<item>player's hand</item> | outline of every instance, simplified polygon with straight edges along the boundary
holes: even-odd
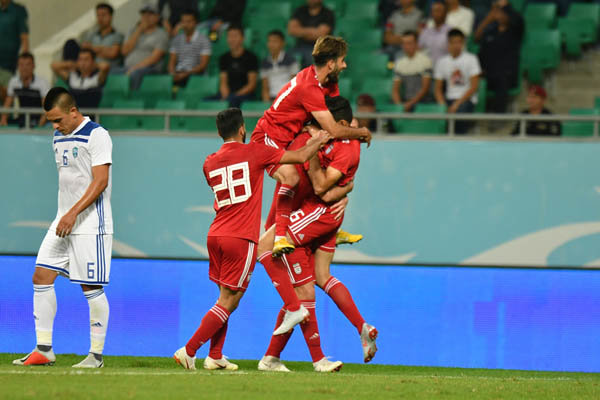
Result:
[[[335,219],[335,220],[339,220],[343,215],[349,200],[347,196],[346,196],[334,204],[330,207],[331,214],[333,214]]]
[[[314,125],[309,124],[304,127],[304,131],[305,130],[313,137],[317,135],[321,129],[318,128]]]
[[[56,235],[63,238],[70,234],[74,225],[76,221],[77,215],[71,212],[67,212],[60,220],[57,226],[56,231]]]
[[[362,133],[360,136],[360,141],[366,143],[368,143],[367,144],[369,148],[372,139],[372,135],[369,129],[365,127],[363,127],[362,129],[361,127]]]
[[[312,137],[315,138],[322,144],[324,144],[334,138],[326,131],[324,130],[319,130],[315,136]]]

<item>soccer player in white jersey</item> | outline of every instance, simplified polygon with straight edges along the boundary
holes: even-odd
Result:
[[[88,356],[73,368],[103,368],[102,356],[109,315],[109,306],[103,287],[109,283],[113,228],[110,198],[111,194],[112,143],[108,131],[80,113],[72,96],[65,88],[55,87],[48,92],[43,105],[47,119],[54,125],[53,150],[58,171],[58,212],[39,249],[33,279],[34,298],[33,303],[37,344],[35,349],[25,357],[12,361],[16,365],[53,365],[56,358],[52,349],[52,334],[57,305],[54,287],[55,278],[60,274],[68,277],[72,283],[80,284],[89,306],[91,344]]]

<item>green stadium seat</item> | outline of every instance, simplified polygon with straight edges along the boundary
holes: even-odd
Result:
[[[402,128],[401,132],[407,134],[441,135],[446,135],[446,120],[402,120]],[[437,104],[417,104],[415,107],[415,113],[446,113],[446,106]]]
[[[107,115],[105,116],[101,116],[100,123],[109,130],[113,130],[117,131],[122,130],[139,130],[141,126],[141,116],[119,115]],[[122,99],[114,101],[113,109],[140,110],[144,108],[144,103],[142,100],[128,99]]]
[[[547,29],[552,28],[556,25],[557,11],[557,6],[553,3],[529,3],[526,8],[524,14],[525,26],[529,29]]]
[[[340,77],[338,84],[340,95],[344,97],[349,100],[352,96],[353,95],[352,88],[352,79],[350,78],[344,77]],[[343,76],[344,72],[343,71],[341,76]]]
[[[368,77],[360,81],[360,85],[356,94],[358,95],[366,93],[372,96],[375,100],[377,106],[391,103],[392,80],[385,78],[378,78]]]
[[[215,117],[186,117],[184,126],[187,131],[192,132],[216,132],[217,128],[216,127]],[[228,103],[225,101],[204,101],[195,103],[195,109],[200,110],[212,110],[217,112],[228,108]]]
[[[179,90],[177,94],[177,99],[185,102],[188,108],[194,108],[196,103],[199,101],[203,101],[205,97],[217,95],[218,89],[219,79],[217,76],[199,75],[190,76],[186,87]]]
[[[352,50],[357,51],[357,48],[364,49],[367,51],[374,50],[381,48],[382,42],[382,33],[381,29],[369,29],[359,32],[353,32],[347,35],[346,40],[352,45]],[[362,53],[362,49],[360,52]]]
[[[572,137],[586,137],[593,136],[594,125],[593,122],[588,122],[568,121],[562,123],[562,135]],[[569,110],[569,115],[600,115],[600,110],[596,109],[577,108]]]
[[[561,46],[560,33],[557,29],[549,30],[535,30],[528,32],[526,41],[521,50],[521,62],[525,71],[527,71],[528,79],[531,83],[540,83],[542,79],[544,70],[557,68],[560,62]]]
[[[510,0],[510,3],[515,10],[520,13],[522,13],[525,7],[527,0]]]
[[[377,105],[377,111],[381,112],[390,113],[404,113],[404,109],[402,104],[384,104],[380,105]],[[402,132],[402,125],[404,121],[401,119],[389,119],[393,127],[395,132]]]
[[[241,108],[243,112],[248,111],[258,111],[263,112],[271,106],[271,102],[255,101],[247,101],[242,103]],[[260,117],[250,117],[244,116],[244,118],[246,129],[249,133],[253,132],[256,125]]]
[[[346,4],[344,19],[353,21],[358,20],[366,20],[371,22],[373,27],[376,25],[378,18],[378,6],[377,2],[352,1]]]
[[[594,108],[598,110],[600,110],[600,96],[596,97],[595,96]]]
[[[103,91],[101,100],[99,104],[99,108],[112,108],[115,101],[120,100],[124,100],[128,99],[121,94],[122,93],[114,92],[110,92]]]
[[[592,20],[596,28],[600,23],[600,4],[596,3],[571,3],[568,10],[567,18],[575,18],[588,19]]]
[[[69,87],[68,83],[61,78],[62,77],[57,77],[55,81],[55,82],[54,86],[59,87],[66,88],[64,89],[69,89]]]
[[[140,123],[143,130],[156,130],[160,131],[164,130],[165,124],[165,117],[161,116],[145,116]],[[158,100],[154,108],[158,110],[185,110],[185,102],[181,100],[166,100],[162,99]],[[184,117],[170,117],[170,130],[184,130]]]
[[[128,98],[130,90],[130,81],[128,75],[124,75],[108,74],[105,84],[103,88],[103,95],[113,96],[116,98],[120,98],[124,99]]]
[[[387,78],[391,83],[393,72],[388,67],[389,60],[387,54],[370,54],[368,58],[368,62],[365,62],[363,53],[362,57],[360,52],[352,52],[346,60],[348,68],[341,74],[351,78],[355,87],[361,86],[361,81],[366,77]]]
[[[262,1],[257,11],[259,13],[264,17],[279,18],[287,21],[292,15],[292,10],[290,2],[270,1]]]
[[[475,104],[475,108],[474,112],[479,113],[485,113],[486,109],[487,89],[487,83],[486,79],[482,78],[479,79],[478,92],[477,90],[478,96],[478,101],[476,105]]]
[[[353,43],[346,38],[356,35],[360,35],[360,33],[365,31],[370,30],[375,28],[375,24],[370,20],[356,20],[344,19],[336,22],[335,29],[336,35],[344,37],[349,43],[351,52]]]
[[[173,76],[164,74],[166,75],[148,75],[144,76],[140,87],[137,91],[131,92],[131,98],[143,100],[146,107],[152,109],[158,100],[163,99],[168,100],[172,98],[173,88]]]

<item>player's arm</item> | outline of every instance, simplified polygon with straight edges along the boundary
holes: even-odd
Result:
[[[343,176],[342,172],[330,166],[325,169],[321,168],[320,162],[318,157],[312,157],[310,160],[309,170],[307,171],[315,193],[318,197],[324,194],[338,182]]]
[[[312,111],[312,114],[322,128],[331,134],[335,139],[357,139],[370,144],[371,140],[371,133],[367,127],[359,128],[354,128],[338,124],[329,110],[324,110],[322,111]]]
[[[92,181],[83,195],[60,220],[56,229],[56,235],[60,237],[65,237],[70,234],[78,216],[81,212],[89,207],[100,195],[107,187],[109,179],[109,172],[110,164],[105,164],[92,167]]]
[[[278,164],[299,164],[304,163],[313,157],[317,152],[322,144],[324,144],[330,140],[331,140],[331,136],[327,132],[323,131],[319,131],[316,135],[310,138],[303,147],[297,150],[287,150],[282,156]]]
[[[354,186],[353,181],[344,186],[340,186],[336,185],[331,188],[325,193],[323,195],[319,196],[325,203],[329,203],[336,202],[342,199],[348,195],[352,191]]]

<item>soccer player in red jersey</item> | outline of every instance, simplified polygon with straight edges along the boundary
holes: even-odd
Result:
[[[258,143],[245,144],[246,133],[241,110],[232,107],[217,114],[217,127],[219,134],[225,142],[219,150],[207,157],[203,169],[207,182],[215,194],[215,207],[216,215],[208,233],[207,245],[209,253],[209,278],[219,286],[220,294],[217,302],[205,315],[198,329],[186,345],[175,352],[174,357],[178,364],[187,369],[195,369],[195,355],[199,347],[211,339],[210,353],[204,362],[204,368],[237,370],[237,365],[229,362],[221,355],[227,329],[227,322],[230,315],[237,307],[249,283],[256,259],[256,245],[259,236],[264,168],[273,163],[285,164],[306,162],[330,136],[323,131],[308,140],[303,148],[293,151],[277,149]]]
[[[350,185],[358,167],[360,155],[360,146],[357,141],[335,140],[319,151],[318,156],[311,159],[308,173],[316,195],[308,197],[301,208],[291,215],[292,224],[288,228],[288,238],[298,246],[305,248],[308,255],[300,252],[282,256],[281,261],[286,267],[300,299],[309,299],[305,306],[312,312],[308,323],[301,325],[313,359],[315,370],[325,372],[342,366],[337,362],[316,362],[315,357],[323,357],[320,345],[317,347],[314,339],[319,337],[314,310],[314,277],[310,274],[314,271],[317,283],[334,301],[338,307],[357,329],[362,341],[364,361],[369,362],[374,356],[377,350],[375,342],[377,331],[374,327],[366,323],[357,308],[348,290],[339,280],[331,276],[329,268],[335,249],[335,234],[342,221],[323,199],[319,198],[333,187],[342,187]],[[266,354],[259,365],[259,369],[284,371],[288,370],[278,359],[292,331],[280,336],[273,336]],[[340,97],[326,99],[331,112],[347,124],[352,120],[352,111],[348,101]],[[286,314],[280,312],[277,324],[280,328]],[[262,263],[264,246],[259,242],[259,252]],[[273,233],[271,229],[262,237],[261,241]],[[315,258],[311,258],[311,252],[315,250]]]
[[[304,69],[282,88],[272,105],[259,120],[252,135],[252,141],[266,144],[270,146],[285,149],[302,130],[305,124],[314,118],[321,126],[335,138],[358,139],[370,143],[371,133],[367,128],[354,128],[336,123],[325,103],[325,96],[338,96],[339,92],[337,83],[339,74],[346,66],[345,59],[347,51],[347,44],[343,39],[331,36],[323,36],[316,41],[313,51],[314,65]],[[299,179],[296,169],[292,166],[283,166],[275,164],[266,171],[281,184],[276,196],[276,229],[273,250],[274,256],[293,251],[294,247],[285,237],[296,186]]]

